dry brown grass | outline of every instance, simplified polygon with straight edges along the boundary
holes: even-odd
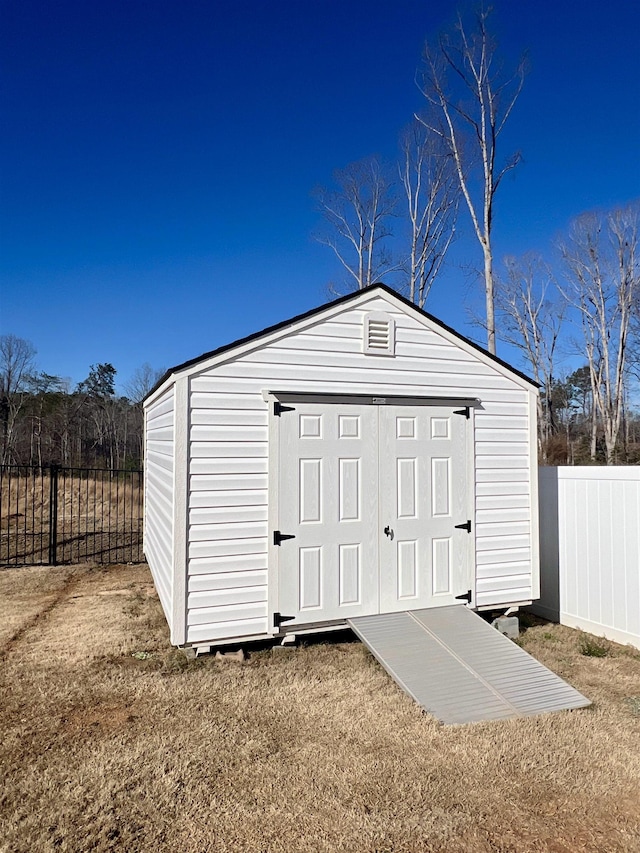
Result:
[[[38,851],[267,851],[271,853],[304,851],[407,851],[501,851],[507,853],[640,850],[640,655],[611,643],[604,659],[580,655],[578,633],[559,626],[537,625],[525,632],[523,645],[595,701],[592,709],[510,721],[445,728],[423,713],[390,680],[360,644],[335,640],[283,652],[255,651],[243,665],[206,658],[190,662],[168,646],[166,627],[146,566],[107,568],[12,570],[1,575],[4,613],[12,613],[12,629],[4,631],[0,693],[3,776],[0,792],[0,850],[15,853]]]

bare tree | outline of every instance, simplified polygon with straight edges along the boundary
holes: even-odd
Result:
[[[139,405],[165,373],[165,368],[157,369],[153,368],[150,364],[146,362],[136,369],[127,383],[125,383],[124,388],[126,395],[131,402]]]
[[[407,260],[408,296],[412,302],[423,308],[432,286],[440,271],[446,255],[454,236],[460,192],[452,158],[442,142],[442,138],[428,130],[424,122],[416,121],[405,131],[401,139],[402,161],[399,165],[399,172],[405,198],[410,229],[409,256]]]
[[[131,412],[133,420],[132,440],[136,441],[138,458],[142,460],[144,453],[144,414],[142,402],[156,384],[165,373],[165,368],[154,369],[149,363],[145,363],[136,369],[130,379],[124,386],[125,393],[133,404]]]
[[[392,184],[377,158],[372,157],[352,164],[335,173],[336,191],[320,188],[315,193],[320,210],[330,226],[330,233],[318,235],[315,239],[331,248],[348,274],[348,280],[353,289],[361,289],[378,281],[383,275],[396,269],[384,240],[391,235],[389,220],[393,216],[396,202]]]
[[[36,350],[29,341],[11,334],[0,336],[0,415],[2,422],[2,443],[0,464],[8,464],[12,461],[18,461],[13,458],[13,437],[16,421],[24,400],[24,394],[28,377],[34,369]]]
[[[454,33],[441,35],[436,44],[425,46],[422,92],[441,120],[422,119],[431,131],[441,136],[448,146],[454,161],[459,184],[470,215],[474,231],[483,252],[486,305],[487,343],[490,353],[496,353],[496,339],[492,237],[495,197],[504,176],[518,164],[521,158],[519,153],[513,154],[500,165],[497,161],[498,140],[511,114],[524,83],[525,63],[522,59],[513,73],[504,73],[497,56],[497,44],[487,27],[490,10],[483,7],[476,13],[474,28],[467,27],[459,14]]]
[[[568,302],[576,311],[582,332],[584,350],[588,363],[594,406],[602,419],[607,464],[613,464],[624,410],[625,384],[628,365],[632,318],[637,305],[640,288],[640,202],[624,208],[616,209],[606,214],[586,213],[572,223],[568,237],[560,246],[566,269],[566,286],[563,291]],[[591,440],[591,459],[596,457],[596,426],[594,422]]]
[[[546,463],[548,443],[555,427],[553,408],[554,378],[558,343],[564,317],[565,304],[562,299],[554,298],[555,284],[549,267],[536,255],[528,255],[521,259],[510,257],[505,258],[506,277],[496,279],[496,310],[504,340],[521,350],[530,366],[534,379],[544,389],[538,400],[539,445],[541,459]]]
[[[68,386],[65,380],[61,377],[43,372],[38,372],[29,376],[27,383],[28,397],[28,413],[31,424],[29,458],[29,464],[43,468],[43,436],[46,440],[45,419],[53,420],[55,412],[64,393],[68,392]]]

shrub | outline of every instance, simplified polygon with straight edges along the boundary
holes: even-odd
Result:
[[[599,658],[606,657],[609,653],[609,647],[604,641],[589,635],[581,635],[579,646],[581,654],[586,656]]]

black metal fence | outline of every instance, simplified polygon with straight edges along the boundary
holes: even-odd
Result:
[[[110,563],[142,561],[143,471],[113,471],[58,467],[0,466],[0,566],[89,562]]]

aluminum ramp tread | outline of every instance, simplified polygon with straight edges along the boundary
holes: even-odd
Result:
[[[592,704],[584,696],[469,609],[461,605],[352,618],[348,624],[400,687],[427,711],[446,724],[458,724],[531,715],[567,709],[582,708]]]

